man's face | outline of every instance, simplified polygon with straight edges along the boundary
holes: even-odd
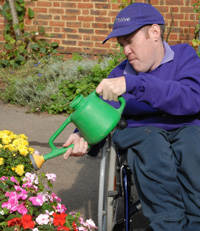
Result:
[[[154,37],[150,32],[151,28],[150,28],[147,36],[144,31],[140,29],[133,33],[128,35],[124,36],[117,37],[118,43],[123,47],[124,53],[126,56],[129,62],[132,66],[137,72],[147,72],[154,69],[158,64],[157,63],[158,61],[156,55],[157,57],[157,50]]]

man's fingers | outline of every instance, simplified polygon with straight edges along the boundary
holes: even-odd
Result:
[[[65,154],[63,156],[66,161],[69,157],[72,151],[72,148],[69,148]]]

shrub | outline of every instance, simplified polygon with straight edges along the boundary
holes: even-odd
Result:
[[[120,61],[120,54],[103,59],[93,60],[86,58],[78,58],[65,61],[51,58],[35,63],[33,62],[29,62],[19,69],[12,72],[8,70],[9,75],[4,72],[3,79],[7,79],[7,86],[5,91],[0,95],[3,100],[10,103],[28,107],[33,112],[45,111],[56,114],[64,112],[65,113],[70,113],[69,104],[77,94],[82,94],[86,96],[91,93],[102,79],[107,77],[109,73]]]

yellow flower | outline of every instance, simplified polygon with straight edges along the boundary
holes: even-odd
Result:
[[[8,149],[10,151],[16,151],[16,148],[11,144],[7,144],[9,145],[5,145],[3,149],[6,150],[4,149]]]
[[[17,137],[17,135],[15,134],[11,134],[10,136],[12,140],[16,139]]]
[[[33,148],[29,147],[28,150],[30,153],[31,154],[33,154],[35,150]]]
[[[22,176],[24,173],[24,165],[20,164],[21,165],[17,165],[15,169],[15,172],[20,176]]]
[[[20,142],[18,141],[20,140],[16,139],[11,143],[15,146],[18,146]]]
[[[2,138],[2,143],[6,145],[7,144],[11,143],[12,140],[11,139],[8,135],[4,135]]]
[[[12,167],[13,172],[15,169],[15,167]]]
[[[21,138],[27,140],[28,138],[25,134],[21,134],[17,136]]]
[[[21,145],[28,146],[29,145],[28,141],[21,138],[17,138],[19,139],[15,139],[13,142],[13,145],[16,146]]]
[[[2,146],[4,145],[0,144],[0,149],[4,147]]]
[[[0,134],[6,134],[9,135],[14,133],[8,130],[4,130],[0,132]]]
[[[4,163],[4,158],[0,158],[0,165],[3,165]]]
[[[28,153],[28,151],[25,146],[24,148],[20,148],[19,151],[21,155],[26,156]]]

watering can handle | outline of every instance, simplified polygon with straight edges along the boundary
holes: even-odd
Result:
[[[126,104],[126,100],[121,96],[119,96],[118,99],[120,102],[120,107],[116,109],[121,115],[124,109]],[[96,91],[92,92],[94,93],[98,96],[99,96],[97,92]]]
[[[55,157],[65,153],[69,148],[72,148],[73,150],[74,144],[69,145],[71,146],[60,148],[61,149],[56,148],[53,142],[57,137],[64,129],[70,122],[71,124],[71,114],[65,121],[51,137],[50,137],[49,141],[49,145],[51,149],[51,152],[47,154],[43,155],[44,160],[47,160]],[[89,149],[89,144],[88,147]]]
[[[125,107],[126,103],[125,99],[121,96],[118,98],[120,102],[121,103],[119,108],[117,109],[120,113],[121,115]]]
[[[60,148],[61,149],[56,148],[53,142],[57,137],[64,129],[70,122],[71,124],[71,116],[69,116],[65,121],[58,129],[50,138],[49,141],[49,145],[51,149],[51,152],[47,154],[44,155],[44,160],[47,160],[55,157],[65,153],[68,150],[66,149],[72,148],[73,150],[74,144],[69,145],[71,146]]]

